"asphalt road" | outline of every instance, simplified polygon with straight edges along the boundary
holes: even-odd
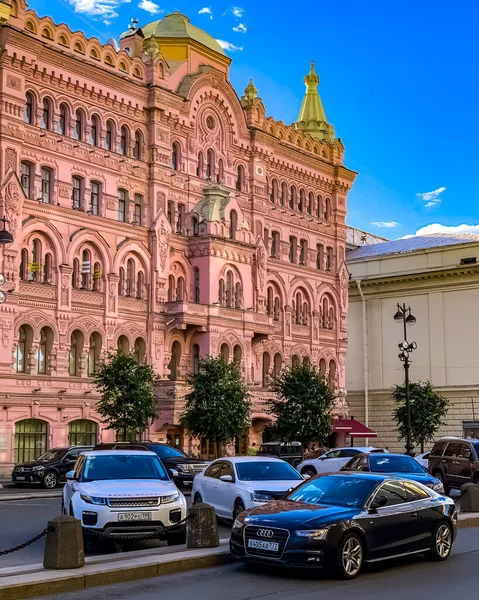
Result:
[[[28,500],[0,502],[0,551],[22,544],[42,531],[47,525],[48,520],[60,515],[61,503],[61,498],[40,498]],[[44,541],[43,539],[17,552],[0,557],[0,568],[17,565],[43,562]],[[90,544],[89,554],[102,554],[115,552],[114,545],[106,543]],[[139,550],[164,545],[161,541],[145,540],[132,543],[128,546],[131,550]],[[220,537],[227,537],[230,529],[224,524],[219,524],[219,531]],[[190,499],[187,495],[187,499],[190,504]]]
[[[432,563],[417,555],[400,561],[371,565],[354,581],[342,582],[329,578],[325,572],[310,573],[290,572],[283,569],[249,568],[239,563],[218,568],[150,579],[136,582],[46,597],[42,600],[157,600],[161,598],[165,600],[240,600],[316,600],[327,597],[333,600],[349,600],[353,598],[373,600],[397,600],[427,598],[459,598],[476,597],[479,586],[479,529],[460,529],[452,556],[444,563]]]

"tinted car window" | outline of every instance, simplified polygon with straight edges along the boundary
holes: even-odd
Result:
[[[223,462],[222,468],[220,476],[230,475],[233,479],[234,480],[235,480],[235,476],[232,464],[228,461],[224,461],[226,462]]]
[[[67,450],[66,447],[62,449],[53,449],[46,452],[35,460],[38,462],[51,462],[59,460],[66,454]]]
[[[279,455],[279,446],[267,446],[261,445],[258,454],[269,455]]]
[[[461,445],[458,443],[452,442],[454,443],[449,443],[446,448],[444,454],[444,456],[449,457],[458,457],[460,453],[460,449]]]
[[[325,455],[326,460],[327,459],[334,458],[339,458],[341,453],[341,451],[339,450],[333,450],[335,451],[331,451]]]
[[[170,446],[160,446],[152,445],[148,448],[157,454],[160,458],[179,457],[188,457],[188,455],[180,450],[174,447]]]
[[[238,479],[242,481],[282,481],[297,480],[299,481],[303,479],[295,469],[286,462],[264,461],[258,461],[250,462],[246,461],[244,462],[236,463],[236,468],[238,475]]]
[[[345,449],[340,451],[340,456],[341,458],[348,457],[352,457],[357,455],[358,453],[358,451],[350,449]]]
[[[209,466],[205,472],[205,476],[208,477],[215,478],[219,478],[221,473],[222,465],[222,461],[218,461]]]
[[[476,456],[479,456],[479,444],[478,442],[474,442],[473,445],[474,448],[476,453]]]
[[[373,490],[377,486],[377,481],[370,479],[352,476],[330,475],[311,480],[306,483],[296,490],[291,493],[287,498],[289,500],[319,505],[328,504],[358,508],[362,507]]]
[[[376,495],[376,499],[381,496],[386,496],[388,500],[385,506],[387,507],[408,502],[408,499],[406,490],[401,482],[390,481],[383,484],[378,491]]]
[[[76,461],[77,458],[81,450],[73,450],[67,453],[63,460],[66,462]]]
[[[350,471],[359,470],[360,465],[362,456],[356,456],[345,464],[340,470],[343,471]]]
[[[471,448],[468,443],[464,443],[459,445],[459,452],[458,456],[459,458],[468,459],[472,456],[472,452]]]
[[[412,482],[405,482],[403,483],[405,490],[406,488],[407,496],[409,501],[417,501],[426,499],[430,498],[429,494],[424,490]]]
[[[441,441],[435,443],[431,452],[431,456],[438,456],[442,455],[443,450],[446,443],[447,442]]]
[[[76,463],[74,471],[75,479],[79,479],[82,470],[83,464],[85,460],[85,456],[80,456],[77,462]]]

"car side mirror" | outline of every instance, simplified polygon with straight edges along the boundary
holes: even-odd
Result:
[[[179,475],[178,471],[174,469],[170,469],[169,471],[170,477],[175,478],[179,476]]]
[[[75,475],[75,471],[73,470],[72,470],[66,473],[66,479],[69,480],[74,480],[76,479]]]
[[[221,476],[220,477],[220,481],[231,483],[233,482],[233,477],[230,475],[223,475]]]
[[[380,495],[382,496],[377,496],[371,503],[369,507],[369,512],[375,512],[380,508],[386,505],[388,501],[388,498],[384,495]]]
[[[311,475],[307,473],[303,475],[302,476],[304,480],[307,480],[311,478]]]

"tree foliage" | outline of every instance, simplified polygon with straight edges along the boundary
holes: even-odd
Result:
[[[270,400],[270,412],[275,418],[273,429],[274,436],[282,441],[301,441],[303,445],[303,453],[309,443],[316,442],[324,444],[331,433],[332,425],[332,411],[335,401],[335,395],[322,374],[314,367],[308,365],[301,364],[286,367],[271,386],[277,397]]]
[[[186,402],[185,410],[180,419],[181,424],[194,436],[200,436],[216,443],[216,446],[230,444],[249,424],[250,420],[251,404],[250,395],[237,363],[226,363],[222,357],[208,357],[200,360],[198,373],[192,375],[189,379],[191,389],[185,398]]]
[[[422,454],[424,451],[424,445],[433,440],[439,427],[444,424],[443,420],[447,413],[448,409],[448,399],[435,392],[430,382],[424,382],[410,383],[409,387],[411,420],[411,432],[413,443],[420,446]],[[396,406],[393,413],[394,419],[397,424],[397,430],[399,434],[399,439],[406,440],[407,436],[407,414],[405,385],[397,385],[392,394],[392,398],[395,400]]]
[[[152,420],[158,417],[157,402],[154,392],[153,386],[156,376],[152,366],[138,363],[133,354],[125,354],[119,350],[107,353],[106,358],[99,364],[95,377],[96,387],[102,396],[97,405],[97,410],[104,419],[107,429],[113,429],[117,434],[122,433],[125,440],[128,431],[138,431],[142,432],[148,427]]]

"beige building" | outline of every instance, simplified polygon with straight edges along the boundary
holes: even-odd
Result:
[[[350,273],[348,327],[348,347],[346,371],[347,399],[351,416],[367,425],[378,434],[375,444],[388,446],[390,450],[404,450],[404,442],[398,442],[392,414],[394,403],[390,396],[393,386],[404,381],[404,368],[398,357],[398,343],[403,341],[402,324],[394,320],[398,302],[411,307],[417,322],[408,326],[408,342],[416,341],[418,346],[411,356],[410,381],[430,380],[436,390],[449,398],[450,404],[446,426],[442,427],[438,435],[470,435],[479,438],[479,234],[436,234],[380,243],[365,244],[347,253],[347,263]]]

